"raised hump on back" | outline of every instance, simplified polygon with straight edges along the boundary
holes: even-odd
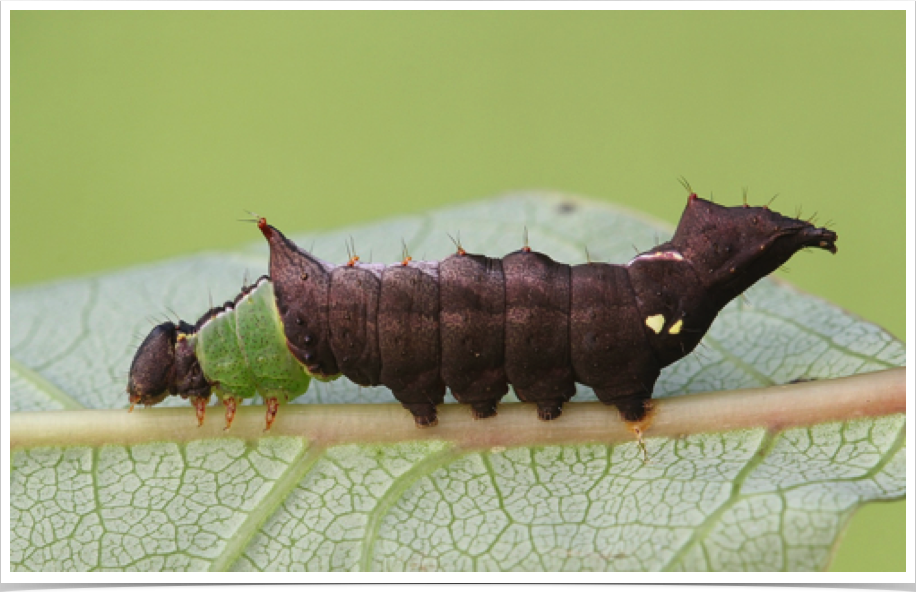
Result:
[[[301,249],[274,227],[258,223],[270,246],[269,276],[274,284],[277,306],[284,328],[289,348],[298,361],[305,366],[311,374],[323,377],[330,377],[339,374],[339,369],[330,344],[329,327],[329,309],[330,273],[334,266],[322,261]]]

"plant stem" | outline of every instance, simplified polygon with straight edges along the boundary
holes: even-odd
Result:
[[[498,417],[474,421],[466,405],[441,405],[438,427],[417,429],[408,412],[396,404],[283,405],[270,432],[264,432],[264,406],[241,406],[230,431],[224,431],[221,414],[211,413],[203,427],[197,428],[193,407],[138,410],[129,415],[125,410],[76,410],[17,413],[11,414],[11,447],[70,445],[135,444],[156,441],[183,442],[208,438],[228,437],[252,440],[267,436],[305,437],[316,447],[347,443],[382,443],[444,439],[464,448],[599,442],[607,444],[634,441],[634,432],[619,417],[614,408],[595,402],[566,404],[562,417],[549,423],[537,420],[534,405],[515,403],[500,405]],[[645,437],[678,437],[692,434],[762,427],[775,431],[791,427],[906,412],[905,367],[899,368],[842,378],[763,388],[705,393],[657,400],[651,420],[644,425]]]

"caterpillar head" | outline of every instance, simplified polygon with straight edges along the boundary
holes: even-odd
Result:
[[[818,228],[806,221],[784,216],[766,207],[735,206],[731,207],[721,206],[691,194],[686,207],[671,243],[685,258],[692,262],[700,278],[719,302],[727,302],[782,265],[801,249],[812,247],[836,253],[837,234],[825,228]]]
[[[171,322],[166,322],[154,327],[138,349],[131,364],[127,390],[131,407],[137,404],[148,406],[158,404],[171,394],[177,394],[186,397],[191,395],[200,396],[210,396],[210,385],[202,374],[194,348],[187,339],[188,334],[195,332],[195,328],[180,320],[177,325]]]
[[[170,392],[170,386],[174,382],[175,348],[178,327],[173,322],[165,322],[153,328],[138,349],[131,364],[127,390],[131,407],[137,404],[148,406],[160,403]]]

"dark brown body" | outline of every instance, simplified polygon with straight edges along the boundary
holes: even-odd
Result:
[[[325,376],[344,375],[360,385],[385,385],[414,416],[419,426],[433,425],[447,386],[459,402],[470,404],[477,418],[492,416],[511,383],[520,400],[537,404],[539,417],[546,420],[560,416],[562,405],[574,395],[576,381],[593,388],[600,401],[616,405],[627,421],[642,420],[661,368],[692,352],[721,308],[748,287],[777,268],[802,247],[815,246],[835,251],[836,234],[762,208],[723,208],[692,195],[675,237],[624,265],[597,263],[569,266],[526,248],[497,260],[460,251],[439,262],[406,262],[389,265],[330,265],[305,252],[264,221],[260,226],[271,246],[270,273],[290,350],[312,373]]]

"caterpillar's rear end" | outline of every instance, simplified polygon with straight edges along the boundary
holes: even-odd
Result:
[[[327,380],[342,374],[361,386],[386,385],[421,427],[436,425],[436,410],[448,387],[459,402],[469,404],[475,418],[491,417],[511,384],[521,401],[535,403],[541,420],[555,419],[575,392],[576,381],[593,388],[600,401],[617,406],[625,421],[640,422],[647,413],[652,392],[661,369],[693,351],[719,311],[728,302],[807,246],[835,251],[836,233],[762,208],[720,206],[691,195],[673,240],[639,255],[624,266],[595,262],[570,267],[526,247],[499,259],[459,251],[440,262],[416,262],[408,258],[391,265],[361,264],[355,257],[341,267],[329,264],[300,249],[262,218],[258,225],[270,245],[270,278],[275,298],[274,313],[289,353],[312,376]],[[169,358],[167,343],[177,343],[158,327],[147,341],[155,345],[156,361]],[[164,397],[131,387],[132,402]],[[184,395],[180,387],[168,384],[168,392]]]

